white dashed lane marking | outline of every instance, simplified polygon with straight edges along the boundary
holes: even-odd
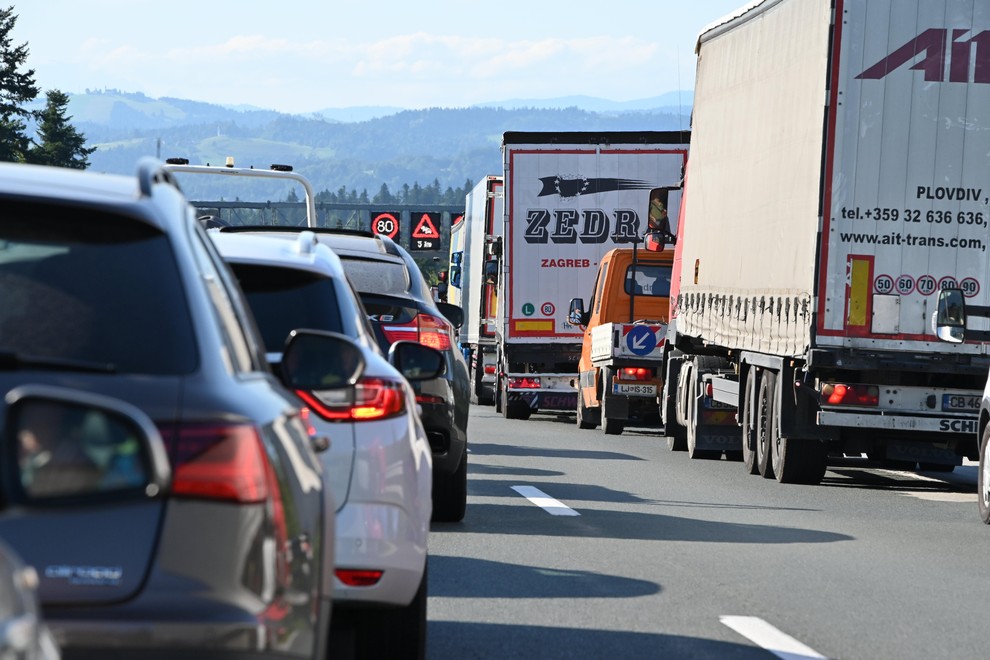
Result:
[[[825,659],[825,657],[792,637],[784,633],[760,618],[747,616],[721,616],[719,621],[774,655],[784,660],[796,660]]]
[[[534,504],[540,507],[552,515],[559,516],[579,516],[580,514],[567,506],[536,488],[531,486],[512,486],[513,490]]]

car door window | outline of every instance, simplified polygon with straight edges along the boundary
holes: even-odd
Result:
[[[258,370],[253,358],[249,339],[245,336],[244,327],[236,312],[229,292],[207,245],[210,239],[194,229],[191,238],[191,242],[201,276],[207,289],[208,297],[216,314],[224,344],[222,351],[226,361],[233,372],[241,373]]]

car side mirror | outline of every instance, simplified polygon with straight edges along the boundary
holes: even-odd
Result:
[[[26,503],[55,502],[87,503],[94,497],[155,497],[167,491],[171,480],[171,468],[160,432],[144,412],[131,404],[115,398],[69,388],[41,385],[26,385],[11,390],[5,397],[6,409],[4,459],[13,498]]]
[[[572,298],[569,304],[568,322],[577,326],[586,326],[590,318],[590,314],[584,310],[583,298]]]
[[[292,331],[286,341],[280,365],[281,380],[289,389],[312,391],[339,389],[354,386],[363,374],[366,364],[360,347],[350,338],[342,334],[325,331],[296,329]]]
[[[463,325],[464,317],[463,309],[459,306],[444,302],[438,302],[437,305],[440,312],[455,328],[459,328]]]
[[[407,380],[412,381],[426,380],[438,377],[445,372],[446,362],[443,354],[439,351],[430,347],[411,341],[400,340],[393,343],[389,349],[388,360]]]
[[[484,268],[484,274],[485,282],[496,286],[498,282],[498,268],[499,260],[493,258],[485,261]]]
[[[937,304],[937,308],[934,320],[935,334],[943,341],[951,343],[961,343],[965,340],[966,332],[966,307],[964,295],[961,289],[955,288],[947,288],[940,291]]]
[[[666,247],[666,237],[664,233],[659,231],[650,231],[645,234],[644,239],[644,250],[651,252],[662,252]]]

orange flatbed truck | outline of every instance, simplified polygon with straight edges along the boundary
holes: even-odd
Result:
[[[673,249],[655,252],[637,248],[616,248],[606,253],[600,263],[590,302],[586,310],[582,298],[572,298],[569,311],[573,323],[584,329],[579,366],[579,391],[577,399],[577,425],[584,430],[600,425],[606,435],[620,435],[630,422],[659,423],[658,396],[662,389],[661,370],[669,309],[669,296],[673,259]]]

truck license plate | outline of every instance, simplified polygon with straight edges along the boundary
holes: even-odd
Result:
[[[976,395],[943,394],[942,407],[942,411],[980,411],[981,397]]]
[[[620,383],[613,383],[613,393],[628,396],[656,396],[657,391],[655,384],[642,384]]]

